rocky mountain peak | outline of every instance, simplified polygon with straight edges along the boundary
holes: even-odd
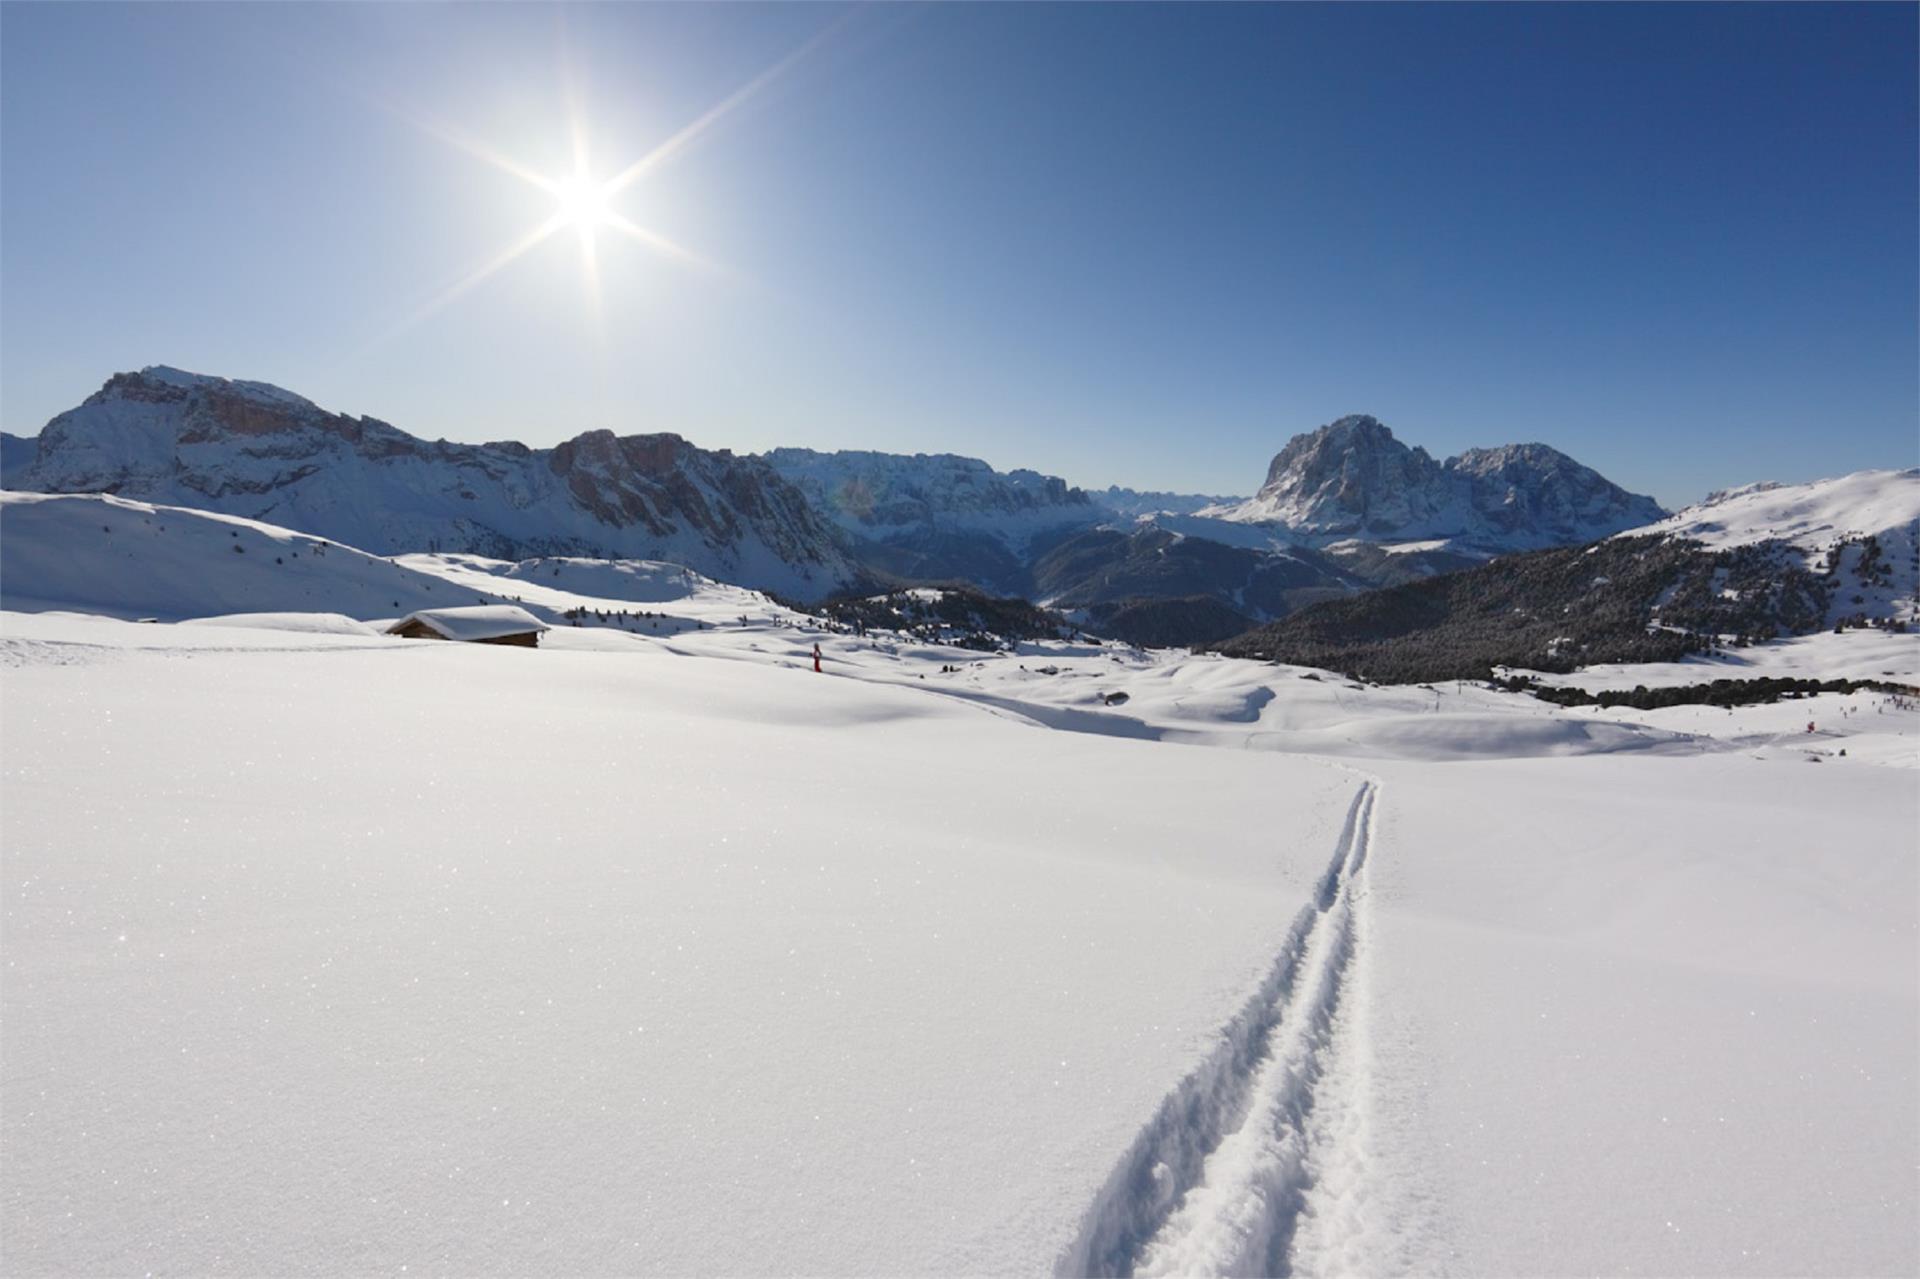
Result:
[[[507,558],[554,554],[672,560],[714,577],[804,598],[852,584],[859,576],[832,525],[815,513],[801,493],[758,460],[700,448],[671,432],[620,436],[609,430],[588,431],[552,449],[426,441],[372,418],[335,414],[278,387],[153,366],[114,376],[79,406],[55,417],[41,432],[33,460],[22,468],[8,463],[8,481],[24,489],[69,493],[106,493],[266,520],[381,554],[423,550],[462,551]]]
[[[1316,430],[1294,436],[1271,462],[1263,490],[1283,481],[1291,474],[1321,470],[1330,464],[1342,464],[1350,456],[1368,457],[1404,449],[1385,425],[1370,415],[1356,414],[1342,417]]]
[[[1504,550],[1590,540],[1661,518],[1651,499],[1626,492],[1560,451],[1538,442],[1468,450],[1443,462],[1398,440],[1376,417],[1355,414],[1294,437],[1271,462],[1266,483],[1250,501],[1208,512],[1230,520],[1281,525],[1302,536],[1323,541],[1349,538],[1376,541],[1455,540],[1483,549]]]

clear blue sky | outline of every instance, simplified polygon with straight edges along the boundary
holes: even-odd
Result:
[[[1471,446],[1541,439],[1672,505],[1724,484],[1920,463],[1920,331],[1916,324],[1916,7],[1909,5],[773,7],[6,4],[0,18],[0,426],[28,434],[118,370],[156,363],[271,382],[427,436],[550,444],[585,429],[676,430],[704,445],[754,451],[777,444],[964,452],[1100,484],[1246,493],[1288,436],[1349,412],[1370,412],[1440,456]],[[556,235],[425,315],[450,285],[548,217],[555,197],[420,128],[459,132],[542,174],[569,170],[568,100],[579,102],[599,177],[626,166],[817,36],[818,44],[613,201],[620,215],[710,260],[693,266],[602,228],[597,319],[573,231]]]

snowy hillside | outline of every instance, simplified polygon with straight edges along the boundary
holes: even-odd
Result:
[[[1628,493],[1590,469],[1542,443],[1469,450],[1443,462],[1397,440],[1386,426],[1370,416],[1354,415],[1293,438],[1273,460],[1262,489],[1244,503],[1205,509],[1198,514],[1236,522],[1278,524],[1300,538],[1394,543],[1441,539],[1475,550],[1511,551],[1588,542],[1664,515],[1652,499]]]
[[[1719,492],[1658,522],[1627,531],[1625,535],[1664,534],[1696,540],[1715,550],[1767,540],[1784,540],[1812,552],[1823,551],[1839,538],[1908,531],[1920,522],[1920,468],[1902,470],[1863,471],[1841,477],[1799,484],[1760,483]]]
[[[1825,631],[1669,662],[1589,665],[1571,673],[1535,675],[1539,684],[1576,687],[1590,691],[1656,688],[1707,683],[1717,679],[1789,678],[1822,680],[1847,679],[1884,680],[1920,689],[1920,631],[1896,632],[1862,627],[1841,632]]]
[[[859,578],[833,530],[794,489],[758,460],[697,448],[671,433],[617,437],[609,431],[590,431],[549,450],[508,443],[479,445],[424,441],[375,419],[328,413],[300,396],[265,384],[223,379],[158,366],[115,376],[79,407],[55,417],[40,434],[31,466],[9,472],[10,482],[35,491],[118,495],[271,521],[384,554],[425,550],[462,551],[517,558],[538,554],[610,555],[675,561],[724,579],[801,598],[818,598]]]
[[[801,616],[750,590],[713,581],[676,564],[552,558],[515,562],[446,553],[386,558],[261,522],[110,497],[0,493],[0,608],[25,612],[79,612],[122,618],[192,619],[284,631],[313,631],[315,617],[334,619],[319,629],[336,633],[365,633],[345,619],[385,621],[419,609],[502,602],[521,604],[551,626],[617,627],[655,637],[711,625],[736,625],[741,618],[786,623]]]
[[[642,609],[651,617],[668,617],[705,624],[732,623],[743,617],[758,621],[798,619],[801,615],[774,603],[765,594],[709,579],[678,565],[655,561],[604,560],[552,557],[513,562],[466,555],[416,554],[395,557],[397,563],[476,593],[497,592],[549,618],[565,621],[568,612]]]
[[[0,983],[4,1238],[12,1273],[379,1271],[490,1273],[1177,1274],[1908,1274],[1920,1266],[1920,1194],[1913,1181],[1920,1000],[1913,782],[1920,713],[1870,693],[1689,716],[1573,712],[1471,686],[1371,689],[1298,668],[1054,642],[996,658],[880,634],[859,640],[778,616],[664,638],[559,628],[538,651],[0,613],[6,952]]]
[[[245,612],[343,613],[360,619],[391,617],[420,608],[498,602],[500,594],[471,589],[338,543],[251,520],[106,496],[66,496],[0,492],[0,599],[8,609],[82,611],[124,618],[154,617],[169,620]]]
[[[1859,472],[1841,477],[1793,485],[1757,484],[1718,493],[1663,520],[1632,531],[1627,535],[1655,534],[1697,541],[1715,552],[1757,547],[1785,553],[1810,572],[1828,575],[1837,583],[1829,621],[1852,617],[1920,622],[1920,469]]]

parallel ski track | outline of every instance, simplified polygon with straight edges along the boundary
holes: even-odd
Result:
[[[1356,1010],[1337,1018],[1364,931],[1366,866],[1372,845],[1378,784],[1369,779],[1354,796],[1336,851],[1311,901],[1298,915],[1266,981],[1222,1031],[1218,1048],[1169,1095],[1113,1171],[1085,1217],[1079,1236],[1057,1265],[1059,1275],[1292,1275],[1296,1236],[1304,1226],[1341,1229],[1333,1219],[1316,1224],[1315,1215],[1343,1218],[1351,1213],[1354,1178],[1365,1174],[1365,1152],[1326,1149],[1354,1127],[1345,1116],[1316,1116],[1316,1103],[1330,1067],[1355,1068],[1355,1044],[1343,1052],[1338,1038],[1356,1036]],[[1341,1185],[1330,1187],[1312,1212],[1307,1207],[1321,1169],[1339,1169]],[[1306,1250],[1325,1258],[1325,1240]]]

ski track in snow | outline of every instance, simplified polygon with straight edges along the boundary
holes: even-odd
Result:
[[[1373,1177],[1369,1162],[1370,1104],[1366,956],[1370,925],[1366,888],[1379,783],[1368,779],[1355,795],[1332,860],[1312,900],[1298,915],[1266,981],[1222,1031],[1218,1048],[1170,1094],[1109,1177],[1056,1271],[1063,1275],[1269,1275],[1371,1273],[1397,1267],[1399,1248],[1369,1207]]]

